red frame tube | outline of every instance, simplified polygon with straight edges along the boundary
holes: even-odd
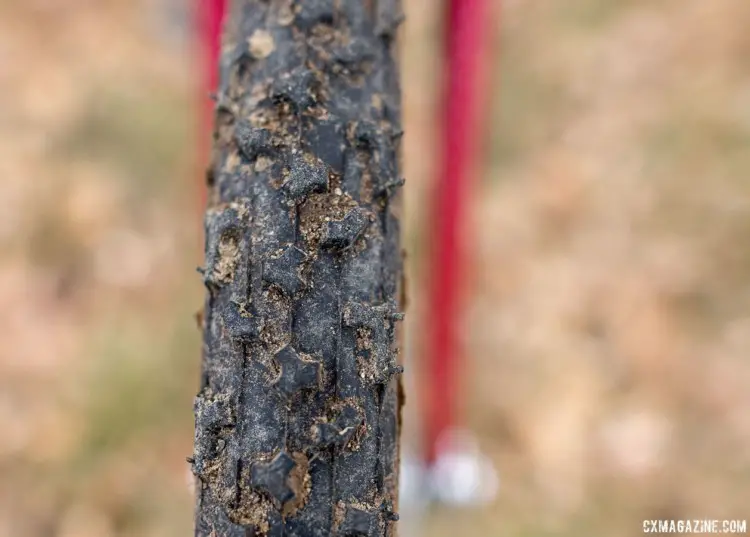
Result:
[[[486,101],[487,53],[491,27],[491,0],[448,0],[446,47],[447,57],[447,73],[444,97],[440,177],[437,185],[433,219],[436,232],[427,264],[433,274],[428,296],[425,354],[428,380],[424,388],[426,392],[425,446],[427,462],[433,462],[437,454],[439,439],[445,431],[454,426],[460,384],[458,377],[461,352],[459,331],[463,302],[463,293],[467,264],[467,252],[461,236],[470,200],[471,186],[483,133],[482,124]]]
[[[205,207],[206,194],[204,169],[209,165],[211,145],[210,134],[213,130],[213,117],[214,105],[209,95],[217,90],[218,83],[222,25],[226,9],[227,0],[197,0],[197,24],[200,49],[201,74],[200,93],[199,148],[200,190],[201,214]]]

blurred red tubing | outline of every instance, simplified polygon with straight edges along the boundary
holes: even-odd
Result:
[[[206,199],[206,189],[203,179],[203,173],[210,160],[211,141],[209,136],[213,129],[213,102],[209,95],[216,91],[218,85],[222,22],[226,8],[227,0],[197,0],[197,24],[200,50],[201,72],[200,98],[199,151],[201,178],[200,194],[201,198],[201,214],[205,207]]]
[[[461,234],[468,215],[472,180],[478,169],[479,149],[482,145],[484,130],[483,119],[487,116],[488,56],[492,25],[492,0],[448,0],[445,43],[447,60],[443,104],[441,162],[432,215],[435,231],[427,264],[432,273],[428,296],[424,354],[428,380],[424,388],[426,393],[425,416],[425,454],[428,464],[435,461],[441,436],[454,426],[459,395],[461,350],[459,330],[461,325],[464,286],[466,278],[469,245],[463,243]]]

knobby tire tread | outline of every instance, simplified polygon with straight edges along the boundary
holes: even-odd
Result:
[[[396,519],[401,396],[397,345],[404,291],[399,226],[401,112],[395,36],[401,18],[400,0],[239,0],[232,3],[226,22],[217,95],[212,161],[207,177],[209,200],[205,223],[206,243],[203,277],[207,292],[202,325],[204,336],[201,387],[195,401],[195,449],[190,461],[196,478],[195,537],[243,537],[394,536]]]

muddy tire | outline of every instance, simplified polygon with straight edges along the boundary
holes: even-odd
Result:
[[[232,5],[226,26],[216,111],[212,164],[208,174],[209,202],[206,217],[206,264],[201,270],[208,293],[203,318],[204,343],[201,387],[195,401],[195,450],[190,460],[196,479],[196,537],[395,536],[399,424],[401,400],[397,344],[403,292],[398,210],[400,122],[399,82],[394,58],[396,29],[400,21],[399,0],[243,0]]]

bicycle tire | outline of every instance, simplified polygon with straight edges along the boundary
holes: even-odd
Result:
[[[209,198],[205,221],[206,243],[203,279],[208,291],[202,321],[204,335],[201,386],[195,401],[195,444],[191,462],[196,481],[196,537],[249,537],[395,536],[398,476],[400,412],[403,402],[397,344],[404,292],[399,226],[400,154],[400,90],[395,54],[395,35],[400,19],[400,0],[245,0],[232,3],[225,30],[217,95],[212,162],[207,175]]]

